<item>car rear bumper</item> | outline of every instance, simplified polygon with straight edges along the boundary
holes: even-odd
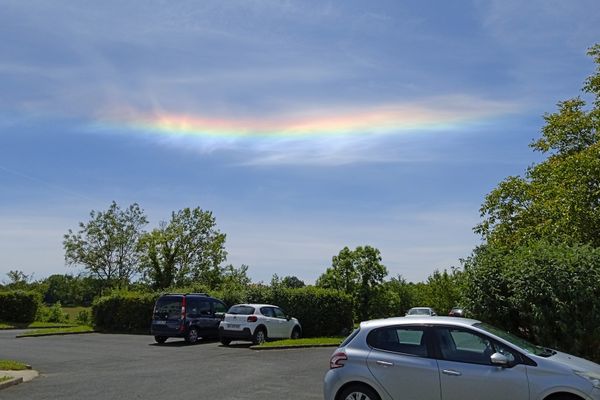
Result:
[[[219,337],[224,338],[236,340],[249,340],[249,341],[253,340],[253,336],[251,331],[249,328],[245,328],[242,330],[228,330],[220,326],[219,331]]]

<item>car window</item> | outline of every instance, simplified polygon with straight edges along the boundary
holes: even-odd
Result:
[[[269,317],[274,318],[275,316],[272,308],[270,307],[261,307],[260,310],[261,314],[267,317]]]
[[[236,305],[230,308],[227,313],[229,314],[242,315],[250,315],[254,313],[255,312],[255,308],[250,306]]]
[[[193,318],[197,318],[199,315],[199,299],[191,297],[187,297],[186,300],[186,313],[188,317]]]
[[[274,314],[275,318],[286,319],[288,319],[287,318],[286,314],[280,309],[278,308],[274,308],[272,309]]]
[[[491,365],[490,358],[495,351],[491,340],[486,337],[470,331],[456,328],[436,328],[436,334],[437,342],[439,346],[442,358],[449,361],[453,361],[487,365]]]
[[[226,310],[226,306],[222,303],[218,301],[214,301],[216,302],[213,302],[214,310],[216,313],[225,313],[227,309]]]
[[[176,318],[180,318],[182,305],[182,296],[163,296],[157,300],[155,307],[154,318],[157,319],[169,318],[170,319]]]
[[[428,355],[425,337],[425,327],[403,327],[386,327],[373,330],[367,337],[367,342],[371,347],[382,350],[390,351],[412,355],[424,357]]]

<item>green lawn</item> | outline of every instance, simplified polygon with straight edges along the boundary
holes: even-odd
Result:
[[[17,371],[20,370],[24,370],[28,369],[26,364],[17,361],[11,360],[0,360],[0,370],[6,370],[4,371],[11,370]]]
[[[287,339],[283,340],[278,340],[266,342],[256,347],[259,348],[266,348],[289,347],[294,347],[317,346],[336,346],[340,344],[344,339],[344,337],[317,337],[315,338]]]
[[[0,330],[5,329],[31,329],[54,328],[69,327],[74,326],[74,324],[68,323],[41,322],[35,321],[37,322],[27,323],[4,322],[0,322]]]
[[[53,328],[41,329],[25,332],[17,337],[25,337],[42,336],[50,334],[60,334],[79,333],[94,332],[93,328],[89,326],[79,325],[75,326],[60,328]]]
[[[69,322],[75,324],[79,312],[86,310],[91,313],[91,307],[62,307],[62,311],[68,315],[69,317]]]
[[[12,379],[12,377],[6,376],[0,376],[0,383],[7,381],[11,379]]]

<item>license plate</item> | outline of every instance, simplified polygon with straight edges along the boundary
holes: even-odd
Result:
[[[234,329],[238,329],[240,328],[240,324],[228,324],[228,327]]]
[[[166,325],[167,321],[154,321],[154,324],[157,325]]]

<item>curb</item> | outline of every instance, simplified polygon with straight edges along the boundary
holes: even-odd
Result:
[[[312,348],[335,347],[339,347],[339,344],[307,344],[303,345],[297,345],[275,346],[270,346],[266,347],[258,346],[254,345],[249,347],[250,349],[255,350],[280,350],[291,349]]]
[[[13,378],[4,382],[0,383],[0,390],[5,388],[23,383],[23,378],[21,377],[17,377],[19,378]]]
[[[88,332],[65,332],[47,333],[43,333],[31,335],[24,334],[22,335],[17,335],[14,337],[19,338],[40,337],[47,336],[55,336],[74,335],[96,333],[98,333],[94,331],[90,331]]]

